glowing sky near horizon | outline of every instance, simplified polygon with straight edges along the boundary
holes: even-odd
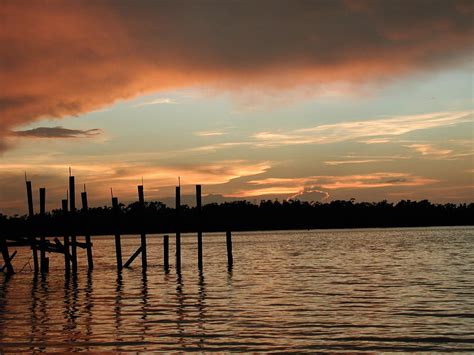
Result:
[[[67,188],[68,167],[71,166],[79,184],[86,183],[92,206],[109,204],[109,187],[124,202],[136,200],[136,186],[144,177],[147,200],[169,199],[180,175],[184,194],[192,194],[196,183],[204,184],[205,202],[235,199],[294,198],[316,201],[353,198],[366,201],[413,199],[428,199],[435,202],[474,202],[473,83],[473,6],[471,1],[275,1],[254,2],[182,1],[108,1],[67,3],[58,1],[4,1],[0,6],[0,83],[0,214],[26,213],[23,175],[26,170],[35,188],[47,186],[49,209],[58,208]]]

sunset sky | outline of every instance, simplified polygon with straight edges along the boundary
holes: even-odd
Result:
[[[57,208],[66,194],[69,165],[79,184],[87,184],[91,206],[110,204],[110,187],[123,203],[136,200],[136,186],[144,179],[146,199],[171,201],[179,175],[185,196],[194,193],[194,184],[203,184],[204,202],[244,199],[255,201],[269,198],[323,201],[354,198],[358,201],[428,199],[434,202],[474,202],[473,83],[474,1],[301,1],[297,0],[185,1],[0,1],[0,214],[26,214],[25,171],[33,183],[37,200],[37,187],[46,186],[48,209]]]

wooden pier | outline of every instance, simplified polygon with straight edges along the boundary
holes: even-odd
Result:
[[[82,205],[80,211],[76,211],[76,193],[75,178],[70,171],[67,199],[61,200],[61,222],[64,227],[61,233],[63,239],[48,237],[46,225],[46,187],[39,188],[39,214],[35,216],[34,209],[32,182],[25,178],[28,209],[28,220],[30,227],[30,235],[20,236],[11,236],[0,234],[0,247],[4,264],[0,266],[0,272],[6,272],[9,276],[15,273],[12,261],[17,254],[16,250],[12,251],[14,247],[29,246],[32,252],[33,272],[49,273],[49,259],[51,254],[62,254],[64,258],[64,270],[66,275],[76,275],[78,271],[78,257],[77,248],[86,249],[88,271],[93,270],[94,266],[93,256],[92,229],[89,218],[89,211],[88,196],[84,184],[84,191],[80,193]],[[125,268],[129,268],[136,258],[141,254],[141,269],[146,272],[148,266],[147,251],[146,208],[143,184],[137,186],[138,194],[138,201],[140,245],[134,253],[123,263],[121,239],[122,228],[121,211],[118,198],[113,196],[112,189],[111,194],[116,262],[116,268],[119,273]],[[202,203],[202,185],[196,185],[196,215],[195,232],[197,236],[197,267],[200,273],[203,269],[203,256]],[[175,266],[178,274],[181,270],[181,187],[180,182],[176,188],[176,198],[175,213],[173,217],[176,240],[175,245]],[[169,271],[169,234],[164,234],[163,239],[163,266],[165,271]],[[232,235],[230,230],[226,231],[227,265],[230,270],[233,265],[232,242]],[[78,237],[84,237],[84,242],[79,242]]]

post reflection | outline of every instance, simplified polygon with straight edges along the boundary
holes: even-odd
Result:
[[[49,322],[48,306],[49,294],[48,279],[47,274],[42,274],[40,281],[40,287],[39,294],[40,292],[39,303],[39,310],[41,322],[41,326],[37,332],[39,336],[38,342],[42,344],[39,348],[40,352],[46,350],[45,345],[47,343]]]
[[[64,308],[63,317],[65,321],[63,327],[63,331],[67,336],[67,343],[74,344],[78,333],[77,329],[78,307],[78,280],[76,275],[69,277],[65,277],[64,290]],[[72,347],[71,349],[68,351],[72,351]]]
[[[184,346],[184,329],[183,325],[184,321],[184,302],[183,281],[181,272],[177,272],[176,277],[176,299],[177,303],[176,312],[176,319],[177,331],[179,335],[178,338],[179,345],[182,347]]]
[[[148,329],[150,328],[150,324],[148,324],[147,319],[148,306],[149,298],[148,283],[147,274],[146,270],[142,270],[142,277],[141,298],[141,302],[142,316],[141,316],[143,328],[141,338],[144,342],[148,333]]]
[[[30,342],[31,345],[30,350],[32,353],[34,350],[34,345],[33,345],[36,341],[37,327],[38,319],[37,310],[38,292],[39,294],[38,287],[38,274],[34,272],[31,284],[31,295],[30,318],[30,323],[31,327]],[[1,294],[0,299],[2,299]],[[0,311],[1,314],[1,308]]]
[[[93,333],[92,329],[93,317],[93,306],[94,304],[92,296],[93,296],[93,287],[92,270],[89,270],[87,274],[86,284],[85,291],[85,308],[86,320],[85,329],[86,327],[85,338],[84,336],[86,342],[90,342],[92,338]],[[86,346],[85,351],[90,350]]]
[[[122,324],[122,305],[123,279],[122,274],[120,271],[117,275],[116,284],[115,303],[114,307],[115,323],[115,341],[117,344],[116,352],[120,350],[118,343],[119,344],[122,340],[121,332]]]
[[[3,315],[7,314],[7,310],[8,288],[9,284],[8,281],[10,277],[10,276],[0,273],[0,278],[1,280],[0,287],[0,335],[1,339],[4,339],[6,336],[6,323]],[[0,349],[0,353],[3,353],[3,350],[1,346]]]
[[[197,302],[198,312],[198,327],[200,335],[198,346],[202,350],[205,346],[205,337],[206,333],[205,328],[205,324],[206,302],[206,287],[204,275],[201,269],[199,272],[198,287],[198,298]]]

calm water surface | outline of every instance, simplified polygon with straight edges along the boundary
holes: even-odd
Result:
[[[7,352],[34,351],[285,351],[303,352],[356,350],[368,351],[474,351],[474,228],[411,229],[234,233],[234,268],[227,271],[225,239],[223,234],[205,234],[204,249],[204,271],[201,275],[196,268],[197,252],[194,235],[184,235],[182,242],[182,273],[178,276],[172,264],[168,274],[162,268],[162,237],[148,236],[149,268],[145,275],[141,272],[139,257],[132,267],[117,275],[113,239],[104,237],[94,238],[95,270],[87,273],[85,252],[80,251],[81,265],[77,278],[64,278],[63,258],[52,254],[50,272],[47,276],[35,278],[27,263],[24,270],[7,280],[0,274],[0,349]],[[139,237],[131,236],[123,239],[124,260],[139,246]],[[27,250],[19,248],[14,265],[18,272],[31,257]],[[170,255],[174,255],[174,238],[170,238]]]

